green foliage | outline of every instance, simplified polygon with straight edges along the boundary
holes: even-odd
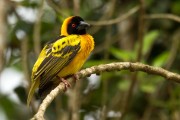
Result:
[[[153,62],[153,66],[161,67],[166,63],[169,56],[169,52],[166,51],[164,52],[155,58]]]
[[[149,84],[145,85],[142,85],[141,88],[142,91],[147,93],[151,93],[155,92],[156,88],[155,88],[154,84]]]
[[[135,59],[135,52],[131,51],[127,51],[115,48],[116,47],[111,47],[110,49],[110,53],[117,59],[124,61],[130,61]]]
[[[10,100],[5,96],[1,96],[0,99],[0,105],[3,109],[9,118],[10,119],[14,119],[12,118],[16,115],[15,111],[15,107],[12,101]],[[10,108],[12,109],[9,109]]]
[[[120,82],[118,84],[118,88],[123,91],[127,91],[130,85],[130,81],[128,80],[120,80]]]
[[[152,30],[154,31],[150,31],[146,34],[145,35],[143,41],[143,51],[142,49],[143,55],[146,55],[151,49],[154,43],[154,42],[158,36],[159,35],[159,31],[157,30]]]
[[[145,93],[153,94],[157,89],[158,85],[163,81],[159,80],[161,77],[158,77],[150,75],[147,76],[147,73],[145,76],[144,74],[141,78],[141,83],[140,90]]]
[[[180,1],[178,0],[174,1],[173,1],[171,9],[173,13],[178,14],[176,15],[180,15]]]
[[[86,68],[97,65],[102,64],[110,63],[108,62],[110,61],[98,60],[89,60],[82,66],[85,68]]]
[[[128,71],[118,71],[116,72],[106,72],[99,75],[102,77],[96,78],[92,78],[94,83],[88,79],[82,80],[79,90],[70,89],[67,93],[60,96],[53,102],[46,112],[47,119],[62,119],[62,117],[71,119],[73,113],[78,113],[78,114],[82,120],[89,115],[94,119],[101,119],[103,112],[104,111],[108,112],[104,115],[107,116],[109,111],[116,111],[122,114],[123,108],[126,102],[129,104],[124,120],[129,120],[148,119],[159,120],[165,118],[173,119],[171,117],[180,111],[180,96],[179,94],[180,88],[179,84],[168,82],[163,78],[155,75],[150,75],[146,73],[138,72],[137,81],[129,99],[124,102],[125,98],[130,90],[130,87],[135,74]],[[30,9],[37,10],[34,14],[38,11],[41,5],[41,0],[24,0],[20,2],[13,1],[13,3],[9,4],[12,0],[5,3],[8,4],[7,14],[5,19],[7,23],[7,48],[10,52],[5,55],[5,62],[3,63],[5,67],[12,67],[24,74],[22,86],[17,86],[15,90],[14,90],[21,103],[17,103],[9,98],[12,94],[3,95],[0,92],[0,107],[6,115],[8,120],[27,120],[32,114],[25,104],[26,102],[26,96],[28,89],[26,78],[25,67],[29,72],[27,77],[31,77],[31,69],[36,59],[34,49],[35,43],[33,39],[35,22],[29,22],[20,17],[17,8],[22,7]],[[77,15],[82,16],[85,20],[89,21],[93,20],[98,21],[114,20],[124,14],[127,14],[130,9],[137,5],[141,5],[139,1],[113,0],[80,0],[76,7],[74,1],[58,0],[44,0],[43,13],[42,17],[40,20],[40,41],[42,46],[47,42],[59,36],[60,32],[60,27],[66,16]],[[124,61],[129,62],[131,61],[136,62],[138,53],[139,41],[137,40],[138,36],[138,30],[142,23],[138,24],[138,20],[141,12],[137,12],[121,22],[106,26],[107,25],[101,26],[92,25],[88,32],[92,34],[95,40],[95,50],[84,65],[83,68],[90,67],[96,65]],[[171,53],[169,51],[171,47],[175,34],[179,34],[179,23],[168,19],[147,19],[145,21],[142,50],[142,56],[140,61],[144,63],[159,67],[166,67],[168,61]],[[167,0],[163,1],[149,0],[144,0],[145,4],[145,9],[146,15],[157,13],[169,13],[175,15],[180,15],[180,0]],[[25,66],[22,62],[22,39],[18,38],[17,33],[20,30],[25,33],[25,37],[28,37],[27,48],[27,62]],[[177,52],[172,65],[168,70],[179,72],[180,68],[179,64],[180,58],[180,54]],[[9,18],[12,14],[17,18],[17,22],[14,24],[9,24]],[[150,107],[152,110],[149,114],[148,118],[145,118]],[[111,39],[111,44],[107,45],[107,40]],[[79,13],[75,13],[75,7],[77,10],[79,6]],[[75,104],[78,110],[74,112]],[[108,46],[105,51],[104,46]],[[120,119],[115,117],[111,119]],[[0,84],[1,82],[1,74],[0,76]],[[72,97],[77,96],[76,99]]]
[[[30,115],[29,117],[29,114],[23,105],[23,104],[20,105],[16,103],[10,99],[6,96],[0,96],[0,109],[2,109],[6,115],[7,119],[10,120],[24,120],[29,119]]]

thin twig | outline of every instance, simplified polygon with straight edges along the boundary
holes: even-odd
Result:
[[[90,23],[92,25],[98,25],[96,26],[105,25],[110,25],[114,24],[119,23],[126,19],[135,13],[139,10],[139,6],[137,6],[131,9],[126,13],[122,15],[117,18],[111,20],[96,22],[97,21],[88,21],[88,23]],[[103,51],[105,48],[106,50],[106,47],[101,45],[97,46],[93,53],[94,54],[96,54]],[[112,39],[111,37],[111,42],[109,43],[109,47],[110,46],[120,40],[118,39],[117,39],[119,35],[117,36],[116,34]],[[108,22],[108,21],[110,21],[110,23],[113,23],[111,24],[104,24]],[[118,22],[115,22],[116,21]]]
[[[55,1],[50,0],[46,0],[47,4],[58,14],[63,17],[64,17],[64,18],[69,16],[69,13],[68,15],[65,11],[64,13],[64,9],[63,11],[56,3],[53,2]]]
[[[138,25],[139,23],[138,34],[138,38],[139,46],[138,51],[137,60],[139,63],[142,57],[143,40],[144,34],[145,22],[144,18],[145,14],[145,9],[144,0],[140,0],[140,8],[139,12],[140,12],[139,17],[139,21]]]
[[[25,36],[21,41],[21,54],[22,66],[23,72],[24,70],[25,79],[29,84],[30,86],[30,73],[29,75],[30,71],[29,66],[28,62],[29,64],[28,57],[28,42],[29,40],[27,36]],[[31,105],[32,105],[32,113],[35,113],[37,110],[37,106],[36,108],[33,101]],[[29,85],[26,90],[26,92],[27,94],[30,87]]]
[[[117,18],[109,20],[100,21],[96,22],[98,21],[88,21],[88,23],[92,24],[90,25],[100,26],[105,25],[103,26],[115,24],[120,22],[126,19],[131,16],[131,15],[135,13],[139,10],[139,6],[137,6],[131,9],[126,13],[121,16],[120,16]]]
[[[180,17],[176,15],[172,14],[149,14],[151,15],[147,15],[146,14],[145,19],[169,19],[180,23]]]
[[[109,14],[112,10],[111,11],[111,7],[110,7],[113,3],[114,2],[110,1],[108,2],[104,5],[102,6],[105,8],[106,8],[103,12],[102,16],[96,21],[91,21],[86,21],[89,23],[90,22],[91,26],[92,25],[94,24],[91,24],[91,22],[95,22],[96,23],[98,21],[103,21],[109,19],[110,19]],[[90,30],[92,35],[98,32],[103,26],[102,25],[100,26],[101,25],[91,28],[91,30]]]
[[[141,61],[142,57],[143,41],[145,21],[144,17],[145,15],[145,7],[144,0],[139,0],[140,4],[139,13],[138,30],[138,40],[139,48],[138,48],[136,61],[139,62]],[[130,85],[130,86],[125,97],[124,98],[124,103],[122,109],[122,115],[120,119],[120,120],[124,120],[123,119],[126,114],[128,110],[129,104],[130,101],[135,87],[137,83],[138,75],[138,73],[133,73],[132,77],[130,78],[132,79]]]
[[[109,79],[108,81],[106,77],[106,80],[102,81],[102,93],[103,91],[101,103],[103,107],[103,110],[102,108],[100,116],[101,120],[106,120],[107,118],[107,110],[108,112],[107,107],[108,109],[107,105],[108,97],[109,83]],[[111,45],[112,40],[111,38],[112,34],[111,30],[112,32],[112,26],[107,26],[106,29],[106,33],[108,34],[105,34],[105,40],[103,45],[105,49],[103,52],[104,52],[103,57],[103,58],[105,61],[108,60],[110,55],[109,52],[108,52]],[[107,13],[106,16],[107,19],[110,18],[114,15],[115,7],[115,6],[117,2],[117,0],[111,0],[111,2],[109,4],[109,8],[110,8]]]
[[[91,67],[80,71],[81,72],[77,73],[77,77],[80,79],[91,75],[92,74],[97,74],[108,71],[109,72],[115,71],[128,70],[132,72],[135,71],[140,71],[164,77],[165,78],[170,81],[172,81],[180,83],[180,75],[176,73],[171,72],[159,67],[155,67],[148,65],[140,63],[122,62],[116,62],[118,63],[113,63],[100,65]],[[63,92],[65,89],[65,85],[62,83],[60,83],[57,87],[48,94],[41,104],[38,111],[34,116],[32,119],[33,120],[42,120],[45,118],[43,117],[46,110],[49,105],[53,100],[59,93],[63,93]],[[68,81],[71,83],[69,84],[73,84],[73,78],[68,79]]]
[[[30,76],[29,72],[30,74],[28,63],[28,38],[29,37],[25,36],[21,43],[21,52],[22,66],[25,76],[25,79],[28,81],[26,82],[30,82]]]
[[[69,97],[70,98],[69,102],[70,100],[69,104],[70,102],[69,106],[70,104],[70,111],[72,111],[72,114],[71,119],[74,120],[79,120],[80,119],[80,115],[79,112],[78,112],[81,107],[82,94],[80,93],[82,92],[81,89],[83,84],[81,83],[84,81],[79,81],[74,88],[73,88],[71,93]]]
[[[43,14],[43,8],[44,0],[41,0],[40,6],[38,12],[37,19],[34,25],[33,37],[34,43],[34,50],[36,54],[36,56],[38,56],[41,50],[40,39],[41,25],[41,18]]]
[[[74,15],[79,15],[80,11],[80,0],[73,0],[74,13]]]
[[[172,35],[172,44],[170,50],[169,56],[166,62],[166,66],[165,64],[166,68],[165,66],[166,69],[170,69],[172,65],[173,64],[175,59],[177,55],[180,44],[178,43],[180,43],[179,38],[180,40],[180,33],[179,35],[180,31],[179,29],[177,32],[176,31],[174,35]]]
[[[7,34],[8,33],[7,30],[7,23],[6,19],[7,15],[7,5],[6,0],[1,0],[0,3],[0,74],[3,69],[5,61],[4,58],[6,50]]]

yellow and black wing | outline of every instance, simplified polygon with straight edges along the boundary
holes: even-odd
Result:
[[[39,55],[39,56],[33,67],[31,77],[32,82],[31,80],[32,84],[35,80],[36,82],[38,78],[39,80],[39,76],[37,76],[37,73],[40,67],[40,64],[42,67],[42,62],[44,61],[48,54],[50,54],[52,51],[52,47],[55,42],[59,40],[60,40],[66,36],[58,36],[58,37],[52,40],[51,40],[47,43],[46,44]],[[39,73],[39,75],[41,74],[43,73]]]
[[[47,82],[57,76],[57,75],[63,68],[69,64],[76,55],[80,49],[81,48],[80,44],[80,40],[78,35],[70,35],[70,36],[62,38],[54,43],[52,46],[52,48],[48,51],[47,56],[40,65],[36,72],[34,76],[34,80],[36,80],[39,76],[40,78],[40,83],[39,87],[43,87]]]

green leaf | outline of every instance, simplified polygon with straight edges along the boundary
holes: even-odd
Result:
[[[127,51],[115,48],[116,47],[112,47],[110,48],[110,52],[115,58],[120,59],[122,59],[124,61],[129,61],[135,58],[135,53],[131,51]]]
[[[128,80],[123,80],[118,83],[118,88],[123,91],[129,90],[128,89],[130,85],[130,81]]]
[[[108,61],[100,60],[87,60],[83,66],[83,68],[87,68],[93,66],[101,64],[105,64],[109,62]]]
[[[141,86],[140,89],[144,92],[149,93],[153,93],[156,89],[156,87],[152,84],[145,84]]]
[[[164,52],[160,55],[155,58],[153,62],[153,66],[161,67],[162,66],[165,64],[168,58],[169,54],[169,52],[165,51],[167,52]]]
[[[180,1],[174,1],[172,4],[172,5],[171,9],[174,14],[180,15]]]
[[[145,35],[143,44],[143,48],[142,52],[143,50],[143,55],[147,54],[150,50],[151,49],[154,42],[158,36],[159,35],[159,31],[158,30],[154,30],[149,32]]]

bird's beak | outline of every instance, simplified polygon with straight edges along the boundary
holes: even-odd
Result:
[[[80,21],[80,23],[78,27],[77,28],[78,30],[82,30],[87,28],[90,27],[90,24],[87,23],[83,21]]]

